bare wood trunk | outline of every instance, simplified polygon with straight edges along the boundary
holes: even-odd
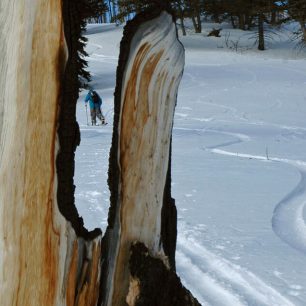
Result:
[[[100,251],[100,236],[91,242],[84,237],[77,237],[72,222],[68,222],[59,211],[59,206],[65,207],[65,203],[58,203],[57,190],[60,183],[55,163],[58,152],[62,150],[57,132],[58,121],[61,110],[61,83],[63,79],[68,56],[63,29],[62,0],[47,1],[37,0],[31,2],[31,6],[26,0],[3,0],[1,4],[0,17],[0,39],[1,43],[0,74],[0,250],[0,296],[1,306],[24,305],[84,305],[84,298],[88,299],[87,305],[95,305],[98,297],[97,291],[100,269],[99,265]],[[64,164],[60,172],[66,171]]]
[[[103,275],[102,292],[106,293],[102,298],[102,305],[157,305],[152,302],[153,292],[145,290],[147,281],[152,284],[146,276],[142,277],[131,270],[138,268],[131,261],[131,248],[136,240],[145,244],[151,258],[155,258],[162,265],[166,275],[175,276],[176,216],[174,201],[171,197],[170,185],[171,175],[170,166],[172,125],[178,87],[182,75],[184,63],[184,49],[178,41],[175,27],[171,15],[157,11],[141,15],[126,26],[121,46],[115,95],[115,117],[113,139],[110,161],[110,173],[109,182],[111,193],[111,207],[108,227],[103,245],[104,254],[102,270]],[[146,270],[158,271],[158,267],[148,262],[141,266]],[[166,305],[169,300],[158,297],[158,305]],[[156,283],[163,283],[162,273],[156,278],[152,277]],[[188,292],[184,291],[185,295],[196,301]],[[175,293],[168,291],[168,298]],[[179,280],[174,287],[179,288]],[[184,305],[190,305],[183,300]]]

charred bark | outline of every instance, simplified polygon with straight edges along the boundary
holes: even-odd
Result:
[[[61,83],[60,110],[58,120],[58,128],[59,150],[56,160],[57,169],[58,185],[57,194],[58,204],[60,211],[68,221],[70,221],[77,234],[85,239],[92,239],[102,234],[100,229],[96,229],[90,234],[84,226],[83,220],[78,214],[75,204],[74,192],[75,190],[74,179],[75,162],[74,158],[76,149],[81,140],[79,126],[76,120],[76,103],[79,96],[79,53],[79,40],[81,36],[81,24],[82,20],[77,8],[76,2],[72,0],[63,0],[62,6],[65,38],[68,54],[67,62]]]
[[[179,278],[174,272],[167,269],[162,260],[151,256],[149,251],[142,243],[136,243],[131,246],[131,255],[129,264],[131,273],[131,284],[130,291],[128,297],[129,305],[142,306],[200,306],[200,304],[187,289],[183,287]]]

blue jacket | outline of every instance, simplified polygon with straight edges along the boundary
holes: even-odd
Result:
[[[85,101],[86,104],[89,101],[90,108],[92,109],[96,107],[96,108],[99,107],[99,109],[102,105],[102,101],[101,97],[97,94],[99,99],[99,103],[98,101],[97,106],[94,102],[92,98],[91,93],[94,91],[90,90],[86,96]]]

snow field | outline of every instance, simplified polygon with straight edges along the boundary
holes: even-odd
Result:
[[[177,270],[182,280],[203,305],[306,305],[306,278],[305,274],[306,236],[305,219],[306,161],[305,157],[306,145],[306,60],[292,49],[292,44],[285,42],[289,32],[283,32],[276,40],[269,43],[269,51],[261,53],[253,50],[234,52],[224,47],[224,38],[207,38],[202,35],[190,35],[181,39],[186,49],[186,66],[179,92],[173,132],[172,183],[173,193],[178,210]],[[118,53],[123,28],[112,25],[88,25],[89,68],[93,75],[92,85],[103,97],[103,110],[110,125],[99,127],[86,126],[86,114],[82,100],[87,92],[82,92],[78,103],[77,114],[83,139],[76,155],[76,204],[88,228],[100,226],[105,230],[108,208],[109,194],[107,183],[108,156],[112,133],[113,95]],[[249,41],[243,37],[239,40],[246,45]],[[238,36],[239,32],[231,31],[231,37]]]

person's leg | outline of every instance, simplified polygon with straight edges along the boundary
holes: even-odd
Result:
[[[105,124],[105,117],[104,117],[100,108],[96,108],[96,113],[99,120],[101,120],[102,124]]]
[[[96,109],[94,108],[90,108],[91,119],[92,125],[96,125]]]

